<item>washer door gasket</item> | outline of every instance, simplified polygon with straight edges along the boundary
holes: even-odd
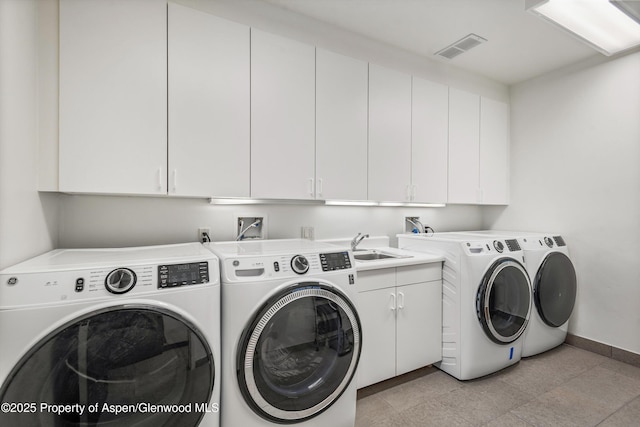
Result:
[[[519,338],[526,328],[529,318],[532,304],[531,297],[531,286],[528,274],[520,262],[512,258],[502,258],[495,261],[490,267],[484,276],[478,289],[476,299],[476,310],[477,316],[487,336],[497,344],[509,344]]]
[[[342,395],[353,379],[361,351],[361,330],[360,321],[354,306],[340,290],[328,283],[320,282],[302,282],[282,290],[269,299],[258,311],[243,333],[237,350],[237,369],[239,386],[246,402],[257,414],[266,419],[280,423],[296,423],[316,416],[326,410]]]

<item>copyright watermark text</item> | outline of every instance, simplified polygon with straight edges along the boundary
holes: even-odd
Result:
[[[52,404],[44,402],[4,402],[0,404],[0,412],[5,413],[49,413],[58,415],[71,414],[76,414],[81,416],[86,413],[109,413],[115,415],[130,413],[154,414],[157,413],[193,413],[197,412],[204,413],[215,413],[219,412],[219,403],[213,403],[162,404],[155,404],[144,402],[129,404],[97,403],[89,404]]]

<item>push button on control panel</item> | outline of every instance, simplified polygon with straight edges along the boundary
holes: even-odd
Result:
[[[77,278],[75,284],[75,291],[78,292],[82,292],[84,289],[84,282],[85,284],[84,278]]]
[[[277,261],[273,263],[275,272],[279,272],[280,271],[280,267],[278,262]]]

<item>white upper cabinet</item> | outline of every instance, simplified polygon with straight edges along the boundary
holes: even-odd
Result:
[[[169,179],[168,194],[173,195],[213,197],[248,197],[250,193],[250,32],[249,27],[221,19],[212,15],[174,4],[168,3],[168,91]]]
[[[412,98],[412,146],[411,161],[412,181],[411,201],[433,203],[447,203],[448,121],[448,87],[440,84],[413,77]]]
[[[480,185],[483,204],[508,204],[509,200],[509,106],[505,103],[482,97],[480,105]]]
[[[411,76],[397,71],[370,64],[369,71],[369,142],[368,181],[369,185],[368,198],[375,201],[410,201],[411,189]]]
[[[59,14],[60,22],[59,137],[59,191],[132,194],[166,194],[167,170],[167,10],[166,1],[156,0],[109,1],[61,0]]]
[[[315,197],[315,50],[313,46],[253,29],[251,36],[251,196],[258,198],[297,199],[311,199]]]
[[[317,49],[316,56],[316,199],[365,200],[367,197],[367,105],[368,83],[368,63],[320,49]]]
[[[480,146],[479,142],[480,110],[480,99],[478,95],[451,88],[449,88],[449,150],[448,173],[448,203],[467,203],[474,204],[480,202],[479,179]]]
[[[508,164],[509,146],[509,121],[507,104],[455,89],[450,88],[449,111],[449,203],[486,204],[508,204],[509,172]]]

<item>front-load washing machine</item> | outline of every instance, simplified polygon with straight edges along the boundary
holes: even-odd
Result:
[[[356,398],[356,382],[354,378],[361,351],[361,326],[354,302],[356,298],[354,261],[351,252],[330,244],[296,239],[210,243],[206,245],[220,258],[221,271],[223,372],[222,376],[221,423],[225,426],[273,426],[279,424],[293,424],[308,427],[352,427],[355,422]]]
[[[442,361],[435,366],[461,380],[474,379],[500,370],[518,362],[521,357],[523,334],[527,326],[531,310],[531,288],[529,276],[524,266],[523,252],[516,239],[504,239],[448,233],[436,233],[432,235],[398,235],[398,248],[442,255],[445,260],[443,266],[443,336]]]
[[[218,259],[199,243],[133,248],[56,250],[0,271],[0,403],[0,425],[5,426],[190,426],[219,426],[220,359],[219,312],[220,295]]]
[[[577,292],[577,282],[576,273],[564,238],[560,235],[528,232],[500,231],[489,230],[469,233],[506,238],[517,238],[524,252],[525,265],[529,273],[532,285],[534,306],[528,326],[524,336],[522,356],[526,357],[535,355],[559,346],[565,341],[568,329],[569,320],[575,304]]]

